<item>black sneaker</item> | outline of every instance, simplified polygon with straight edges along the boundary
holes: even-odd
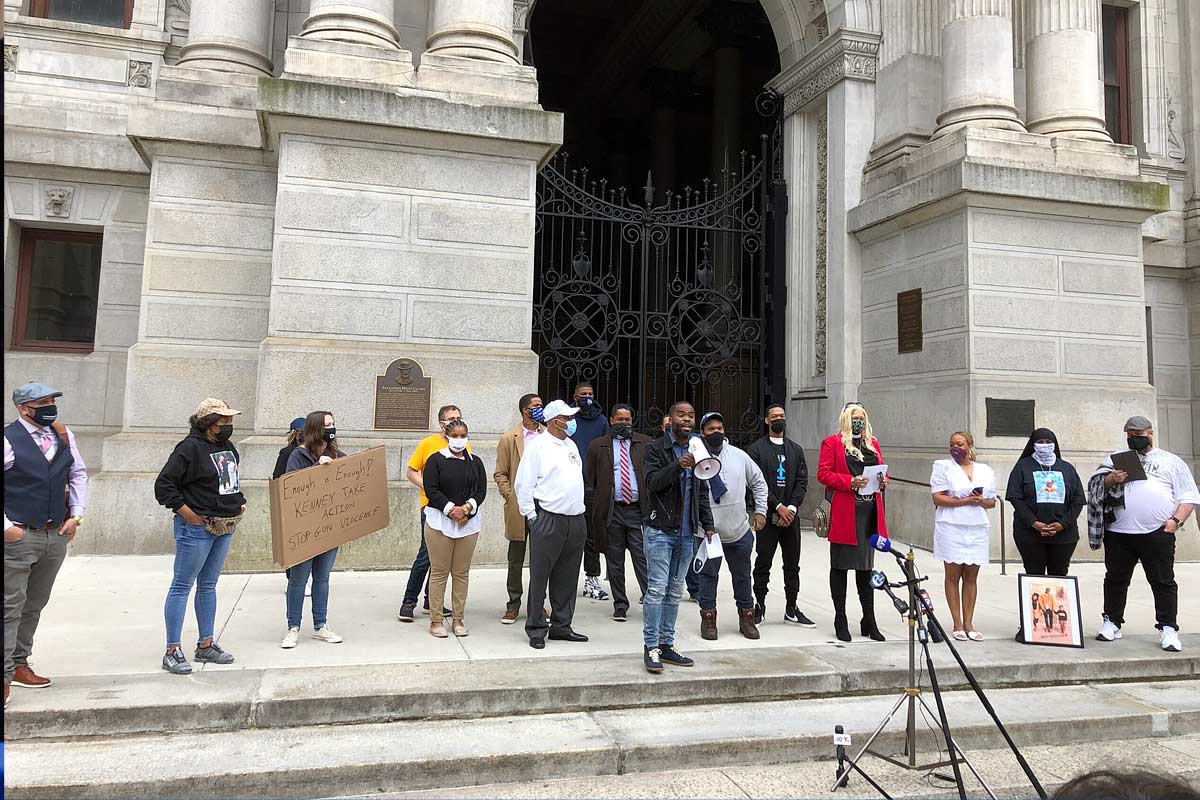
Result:
[[[670,664],[675,666],[688,667],[694,666],[694,660],[680,654],[674,649],[672,645],[660,644],[658,649],[660,653],[660,658],[663,663]]]
[[[409,623],[414,622],[415,602],[413,603],[403,603],[399,610],[397,617],[399,621]]]
[[[661,658],[661,652],[659,648],[644,647],[644,665],[648,672],[655,673],[662,673],[664,669]]]
[[[761,625],[765,617],[765,601],[758,601],[754,606],[754,619],[755,625]]]
[[[162,661],[162,669],[172,674],[181,675],[186,675],[191,674],[193,670],[192,666],[187,660],[184,653],[181,648],[177,646],[165,654]]]
[[[785,609],[784,621],[810,628],[815,628],[816,624],[804,614],[793,606]]]
[[[234,656],[221,649],[214,640],[208,647],[197,647],[193,657],[195,661],[225,665],[234,663]]]
[[[614,610],[612,617],[613,621],[623,622],[627,621],[627,613],[626,609],[618,608]]]

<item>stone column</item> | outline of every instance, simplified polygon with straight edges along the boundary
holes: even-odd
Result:
[[[301,38],[341,42],[387,48],[393,50],[399,49],[399,37],[394,24],[395,10],[395,0],[311,0],[310,10],[300,34]]]
[[[1112,142],[1105,128],[1097,51],[1099,47],[1100,11],[1098,0],[1025,0],[1026,4],[1026,128],[1033,133]]]
[[[941,35],[943,103],[934,139],[964,126],[997,128],[1018,131],[1023,130],[1015,105],[1013,75],[1012,0],[944,0]]]
[[[943,0],[880,0],[882,30],[877,77],[875,133],[868,173],[924,144],[933,133],[941,104],[940,39],[940,11]]]
[[[513,37],[513,3],[509,0],[431,0],[426,53],[462,57],[513,65],[519,64],[517,47]]]
[[[188,41],[182,48],[178,66],[271,76],[273,72],[270,56],[272,37],[273,3],[269,0],[195,0],[191,7]]]

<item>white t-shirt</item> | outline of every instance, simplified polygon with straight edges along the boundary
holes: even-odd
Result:
[[[1108,529],[1115,532],[1134,534],[1152,533],[1163,526],[1180,503],[1200,504],[1200,494],[1193,476],[1185,463],[1177,455],[1156,448],[1143,455],[1139,455],[1148,480],[1127,482],[1124,486],[1125,507],[1115,509],[1115,519]],[[1104,461],[1104,466],[1113,468],[1111,455]]]
[[[945,459],[934,462],[930,479],[931,493],[947,492],[951,497],[960,498],[971,495],[975,487],[981,487],[993,494],[996,490],[994,471],[988,466],[977,462],[973,464],[973,478],[968,478],[963,468],[951,459]],[[938,506],[935,510],[935,526],[940,523],[968,526],[987,526],[989,522],[987,512],[982,506],[966,505],[951,507]]]

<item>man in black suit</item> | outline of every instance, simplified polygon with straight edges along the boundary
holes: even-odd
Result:
[[[625,622],[630,603],[625,590],[626,550],[632,555],[636,580],[644,596],[646,589],[646,564],[643,547],[641,487],[645,485],[644,450],[652,440],[643,434],[633,432],[634,412],[628,404],[615,404],[610,412],[610,432],[591,441],[586,452],[585,481],[588,493],[594,496],[592,511],[597,551],[606,553],[608,576],[614,604],[613,620]]]
[[[753,587],[756,598],[755,623],[761,624],[765,615],[765,603],[773,558],[777,547],[782,550],[785,595],[786,601],[784,621],[810,627],[816,626],[796,605],[799,587],[800,531],[798,513],[807,492],[808,473],[802,447],[786,437],[786,413],[783,405],[773,404],[767,408],[765,419],[766,434],[749,447],[747,452],[762,471],[768,485],[768,523],[757,535],[757,555],[753,572]]]

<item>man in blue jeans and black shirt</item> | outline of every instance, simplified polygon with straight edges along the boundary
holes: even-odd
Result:
[[[664,663],[680,666],[693,666],[695,661],[679,654],[673,647],[678,610],[693,555],[693,532],[699,531],[711,537],[714,527],[707,484],[691,474],[696,462],[688,451],[689,440],[695,423],[695,411],[691,403],[675,402],[670,411],[671,425],[668,433],[647,447],[645,458],[644,549],[647,566],[647,587],[643,607],[644,665],[651,673],[662,673]]]

